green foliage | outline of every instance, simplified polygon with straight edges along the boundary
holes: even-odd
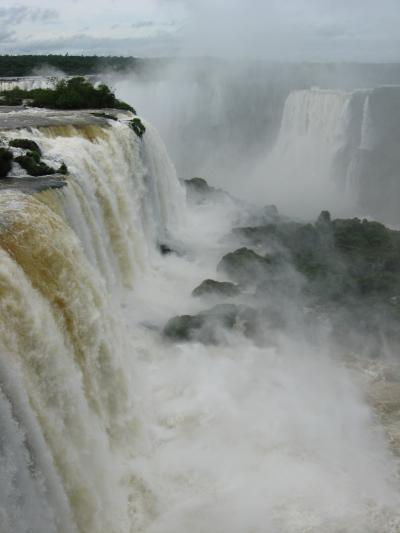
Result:
[[[12,166],[13,156],[12,152],[6,148],[0,147],[0,178],[4,178],[7,177],[7,176],[10,171]]]
[[[0,92],[0,105],[16,106],[22,105],[23,100],[25,97],[26,91],[19,88],[15,88],[8,91],[4,91]]]
[[[61,80],[54,89],[36,89],[30,90],[14,89],[10,91],[2,91],[0,95],[2,98],[0,105],[21,105],[23,100],[27,100],[30,106],[43,108],[72,110],[85,109],[98,109],[111,108],[125,110],[135,113],[135,110],[127,104],[118,100],[109,88],[103,84],[95,87],[87,80],[83,77],[77,77],[66,80]]]
[[[143,134],[145,133],[146,129],[141,120],[137,117],[135,117],[130,123],[130,125],[133,130],[139,138],[142,138]]]
[[[63,162],[60,166],[58,170],[57,171],[58,175],[59,174],[65,175],[68,174],[68,169],[65,163]]]
[[[9,142],[9,146],[12,147],[20,148],[22,149],[29,150],[36,153],[40,156],[42,155],[41,150],[37,143],[35,141],[27,139],[14,139]]]
[[[40,156],[35,152],[28,152],[27,154],[20,156],[16,157],[15,160],[30,176],[42,176],[55,174],[55,170],[44,163],[40,160]]]
[[[119,120],[115,117],[116,116],[106,113],[100,112],[96,113],[92,113],[92,115],[99,118],[103,118],[115,121]]]
[[[291,263],[305,278],[305,293],[327,300],[345,300],[351,298],[386,298],[400,294],[400,232],[388,229],[381,223],[355,219],[331,220],[330,215],[327,211],[321,213],[315,224],[305,224],[293,223],[273,224],[252,228],[238,228],[234,233],[244,240],[253,244],[275,245],[284,250]]]

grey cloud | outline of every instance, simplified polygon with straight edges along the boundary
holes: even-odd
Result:
[[[12,51],[15,53],[67,53],[76,53],[78,54],[91,52],[103,55],[115,55],[154,56],[173,55],[177,53],[178,45],[177,40],[169,33],[165,32],[161,32],[154,37],[144,38],[97,38],[83,33],[63,38],[38,40],[28,43],[19,41],[12,44]]]
[[[50,9],[32,8],[28,6],[20,5],[21,6],[7,7],[0,7],[0,20],[2,24],[18,25],[26,20],[30,20],[35,22],[42,21],[47,21],[52,20],[58,17],[58,13],[56,10]]]
[[[5,43],[9,43],[14,41],[15,39],[15,33],[12,31],[7,30],[3,29],[0,26],[0,42],[1,44]]]
[[[156,25],[155,22],[151,21],[138,21],[140,22],[133,23],[132,22],[131,27],[136,29],[149,27],[153,27]]]

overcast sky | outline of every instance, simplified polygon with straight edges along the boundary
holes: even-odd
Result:
[[[221,56],[237,56],[275,60],[400,61],[400,0],[20,0],[0,0],[0,53],[60,53],[107,54],[146,56],[208,55]]]

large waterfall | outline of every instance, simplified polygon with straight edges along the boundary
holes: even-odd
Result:
[[[225,236],[237,219],[236,202],[189,205],[161,139],[149,123],[141,140],[124,121],[110,121],[103,125],[63,125],[3,131],[3,139],[28,138],[37,142],[47,161],[65,161],[69,171],[66,188],[28,195],[11,189],[0,193],[0,533],[228,533],[331,533],[340,531],[393,533],[400,530],[397,466],[379,421],[365,399],[364,381],[383,379],[377,364],[360,371],[344,366],[330,356],[321,330],[321,341],[313,346],[290,334],[269,346],[257,345],[237,333],[226,345],[174,344],[163,341],[158,331],[169,317],[202,308],[189,293],[205,277],[216,277],[216,259],[229,247]],[[296,102],[309,96],[296,94],[287,105],[278,150],[291,141],[290,124],[296,123],[305,151],[315,138],[322,155],[336,142],[341,113],[350,100],[347,94],[323,95],[316,108],[309,104],[300,115]],[[183,249],[185,253],[160,255],[159,244]],[[323,138],[316,123],[329,119],[331,134]]]

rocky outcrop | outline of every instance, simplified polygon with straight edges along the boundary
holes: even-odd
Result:
[[[223,257],[218,265],[217,270],[229,276],[230,279],[241,285],[249,285],[271,273],[273,268],[273,261],[269,256],[264,257],[260,255],[248,248],[244,247],[227,254]]]
[[[217,344],[224,341],[224,331],[231,331],[236,329],[248,337],[256,334],[257,314],[255,310],[249,307],[230,304],[221,304],[195,315],[185,315],[175,317],[168,322],[164,329],[164,336],[174,341],[192,341],[201,342],[205,344]]]
[[[0,148],[0,178],[6,178],[10,171],[12,167],[13,155],[11,151],[5,148],[1,147]]]
[[[223,282],[217,281],[210,279],[206,279],[208,280],[203,281],[200,285],[193,290],[192,294],[194,297],[215,296],[223,297],[228,298],[234,297],[240,294],[240,290],[238,286],[233,283],[229,282]]]

